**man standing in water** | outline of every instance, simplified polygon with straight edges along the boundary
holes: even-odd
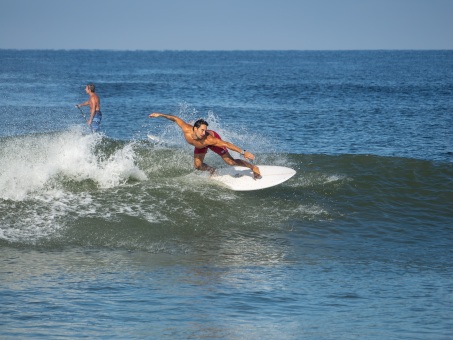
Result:
[[[209,171],[212,175],[216,169],[204,163],[204,159],[209,148],[223,158],[225,163],[232,166],[241,166],[246,167],[252,170],[255,179],[261,178],[260,172],[259,168],[246,161],[239,159],[234,159],[230,154],[227,149],[240,153],[244,158],[252,160],[255,158],[253,154],[234,145],[232,143],[221,140],[220,136],[214,130],[207,130],[208,123],[202,119],[197,120],[192,126],[178,117],[171,115],[159,113],[151,113],[148,118],[164,117],[174,122],[182,129],[185,138],[187,142],[195,147],[194,152],[194,165],[196,169],[204,171]]]
[[[76,107],[85,106],[90,106],[90,117],[87,123],[91,128],[93,132],[97,132],[100,128],[101,118],[102,120],[102,114],[100,110],[100,100],[98,96],[95,92],[95,85],[91,83],[85,87],[86,93],[90,96],[89,100],[83,103],[76,105]]]

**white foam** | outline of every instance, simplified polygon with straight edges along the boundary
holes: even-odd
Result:
[[[35,243],[44,238],[52,237],[59,230],[67,225],[71,219],[94,215],[100,212],[105,215],[111,214],[109,209],[104,209],[103,204],[90,189],[73,191],[74,183],[93,188],[93,183],[100,189],[120,187],[132,178],[141,181],[146,180],[147,176],[137,165],[133,142],[123,145],[107,139],[99,134],[84,134],[82,128],[74,128],[60,133],[19,136],[1,139],[0,158],[0,238],[4,240]],[[92,181],[83,184],[87,180]],[[109,142],[112,146],[108,147]]]
[[[12,138],[2,141],[3,146],[0,152],[0,199],[22,201],[28,197],[31,193],[44,192],[55,188],[55,183],[60,176],[76,181],[91,179],[101,188],[110,188],[125,183],[130,177],[141,181],[147,178],[144,172],[139,169],[135,163],[135,155],[132,143],[127,144],[109,156],[96,154],[95,149],[102,141],[103,136],[99,134],[83,134],[81,129],[74,128],[58,134],[36,135],[30,135]]]

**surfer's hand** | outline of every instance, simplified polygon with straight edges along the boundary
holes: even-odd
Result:
[[[255,165],[252,169],[253,175],[254,180],[260,179],[262,178],[259,168],[256,166]]]
[[[251,153],[247,151],[245,151],[243,156],[245,156],[243,157],[250,160],[254,160],[255,158],[255,156]]]
[[[76,108],[80,108],[78,104],[75,105]]]
[[[153,112],[155,113],[151,113],[149,116],[149,118],[156,118],[160,116],[160,113],[159,113]]]

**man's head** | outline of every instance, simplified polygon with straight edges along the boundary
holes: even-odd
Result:
[[[193,130],[197,138],[200,139],[204,137],[206,134],[208,124],[209,125],[205,120],[201,119],[200,119],[196,121],[193,126]]]
[[[88,91],[94,93],[95,91],[95,85],[91,83],[89,83],[86,87],[87,93]]]

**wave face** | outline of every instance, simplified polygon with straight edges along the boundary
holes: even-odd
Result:
[[[364,155],[341,155],[259,154],[259,163],[287,166],[296,169],[297,173],[292,179],[274,188],[244,193],[234,192],[211,181],[202,173],[192,169],[192,151],[190,147],[173,147],[171,138],[157,143],[149,141],[117,141],[98,134],[84,134],[81,129],[74,128],[64,132],[1,138],[0,167],[0,242],[8,245],[58,247],[72,246],[140,249],[156,252],[186,252],[203,245],[205,240],[219,234],[265,230],[273,232],[296,231],[297,238],[331,238],[344,233],[367,241],[374,238],[402,240],[416,244],[434,238],[444,243],[451,240],[452,194],[450,189],[453,170],[450,164],[410,159]],[[217,155],[208,154],[206,162],[218,167],[225,166]]]

